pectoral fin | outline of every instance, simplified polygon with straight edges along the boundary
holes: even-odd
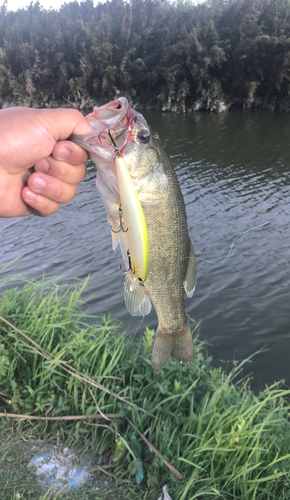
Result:
[[[125,278],[124,289],[125,304],[130,314],[134,316],[144,316],[150,313],[151,307],[151,302],[148,296],[143,292],[142,288],[138,283],[135,288],[131,286],[132,282],[128,273]]]
[[[194,293],[196,285],[197,277],[196,266],[195,255],[193,247],[191,241],[190,242],[190,248],[187,271],[184,282],[183,281],[185,291],[188,297],[192,297]]]

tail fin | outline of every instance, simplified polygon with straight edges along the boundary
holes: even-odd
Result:
[[[194,349],[191,331],[188,321],[186,320],[182,331],[175,335],[173,334],[165,334],[157,330],[155,339],[153,345],[151,359],[153,372],[158,374],[162,369],[169,358],[171,357],[178,362],[185,364],[193,363],[194,359]]]

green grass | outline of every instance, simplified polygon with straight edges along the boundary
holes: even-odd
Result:
[[[240,499],[251,500],[290,499],[290,454],[289,391],[283,389],[282,384],[275,384],[256,395],[250,389],[248,379],[243,379],[241,373],[244,362],[235,365],[229,374],[213,367],[202,342],[195,338],[196,360],[194,366],[184,367],[170,360],[160,374],[153,375],[150,362],[153,333],[147,328],[139,345],[134,345],[122,334],[120,325],[109,317],[95,318],[86,316],[80,297],[85,284],[59,287],[57,280],[27,283],[22,289],[6,291],[0,298],[0,315],[13,325],[0,321],[0,412],[48,417],[85,416],[84,420],[24,420],[2,417],[0,453],[0,488],[7,500],[21,490],[24,499],[55,498],[88,498],[157,499],[165,483],[173,500],[214,499]],[[93,480],[77,492],[62,492],[59,496],[43,490],[26,466],[31,449],[24,440],[35,443],[36,448],[44,442],[56,447],[59,443],[77,450],[80,457],[89,456],[92,460]],[[143,463],[144,479],[138,487],[135,481],[139,460]],[[92,489],[94,480],[108,483],[103,492]],[[144,435],[157,450],[157,454],[152,452],[144,440]],[[116,415],[110,419],[90,417],[96,415]],[[183,476],[180,480],[172,473],[176,469]],[[23,447],[23,453],[14,451]]]

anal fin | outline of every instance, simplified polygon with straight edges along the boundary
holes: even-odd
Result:
[[[125,303],[128,310],[131,315],[136,316],[143,316],[148,315],[150,311],[152,306],[149,297],[143,292],[142,288],[138,283],[137,287],[131,287],[132,281],[128,273],[125,278],[124,287],[124,293]]]

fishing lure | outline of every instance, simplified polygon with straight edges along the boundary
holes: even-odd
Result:
[[[127,229],[126,236],[130,258],[130,268],[134,274],[134,278],[142,285],[147,277],[149,262],[149,243],[147,227],[144,213],[131,177],[124,159],[117,150],[115,161],[122,212],[123,219]]]
[[[129,266],[127,272],[131,271],[134,276],[134,283],[143,285],[147,277],[149,262],[149,242],[146,222],[144,214],[138,195],[124,159],[121,155],[121,153],[112,136],[112,131],[117,132],[113,129],[108,128],[108,130],[100,132],[99,137],[100,142],[105,135],[108,135],[115,151],[115,162],[119,191],[121,204],[119,209],[120,223],[120,227],[118,231],[114,230],[111,226],[112,233],[117,233],[121,231],[126,234],[127,245],[128,247],[127,254]]]

